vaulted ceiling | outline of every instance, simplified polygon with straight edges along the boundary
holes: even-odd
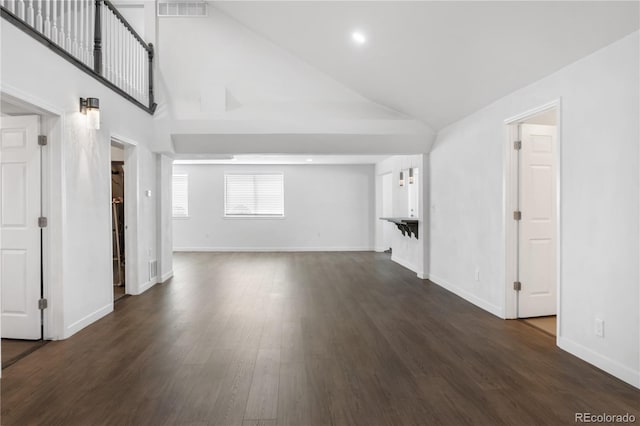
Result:
[[[497,99],[541,78],[638,29],[639,25],[638,2],[553,1],[549,2],[500,1],[496,2],[410,1],[224,1],[213,3],[214,8],[227,14],[243,25],[368,99],[419,120],[437,130],[479,109]],[[351,33],[358,30],[367,37],[366,43],[360,46],[352,42]]]

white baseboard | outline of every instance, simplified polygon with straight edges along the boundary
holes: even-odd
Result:
[[[416,266],[405,260],[394,256],[392,252],[391,259],[391,260],[412,271],[415,272],[418,277],[419,278],[424,279],[428,278],[425,275],[424,271],[419,270]]]
[[[636,371],[594,351],[582,345],[564,337],[559,337],[557,340],[558,347],[614,376],[635,387],[640,388],[640,371]]]
[[[326,252],[373,251],[373,247],[174,247],[173,251],[176,252]]]
[[[87,326],[95,322],[113,311],[113,304],[112,302],[93,312],[68,326],[64,331],[64,335],[61,339],[65,339],[70,337]]]
[[[428,279],[434,283],[459,296],[460,297],[500,318],[504,318],[504,314],[502,308],[492,304],[472,294],[458,286],[454,285],[439,277],[430,274]]]
[[[135,295],[139,295],[145,292],[146,291],[158,282],[157,278],[154,278],[142,284],[138,287],[137,292],[133,292],[130,294]]]
[[[173,277],[174,274],[172,269],[166,273],[162,275],[161,276],[160,278],[159,283],[163,283]]]

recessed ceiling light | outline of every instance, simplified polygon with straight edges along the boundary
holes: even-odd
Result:
[[[358,31],[354,31],[352,34],[352,38],[355,43],[359,45],[362,45],[366,43],[366,37],[363,33]]]
[[[311,158],[307,158],[306,160],[307,162],[311,162],[314,160]]]

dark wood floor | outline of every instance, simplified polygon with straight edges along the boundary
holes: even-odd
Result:
[[[178,254],[175,259],[175,278],[138,297],[128,297],[116,305],[115,312],[66,341],[52,342],[2,372],[2,425],[94,425],[306,425],[574,425],[574,412],[623,414],[629,412],[640,418],[640,392],[555,347],[553,338],[521,322],[500,320],[389,261],[387,255],[370,253]]]
[[[46,342],[39,340],[34,341],[30,340],[8,339],[2,339],[1,344],[1,350],[2,368],[12,364],[23,357],[31,353],[42,345],[46,343]]]

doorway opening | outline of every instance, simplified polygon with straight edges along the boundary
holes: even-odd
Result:
[[[125,229],[126,225],[125,216],[125,153],[124,146],[112,141],[111,148],[111,201],[112,245],[113,284],[114,302],[122,298],[126,295],[126,262]]]
[[[559,270],[560,266],[559,199],[559,102],[554,102],[507,121],[508,128],[507,183],[507,219],[506,223],[507,247],[507,318],[520,318],[527,324],[553,336],[559,336]]]

